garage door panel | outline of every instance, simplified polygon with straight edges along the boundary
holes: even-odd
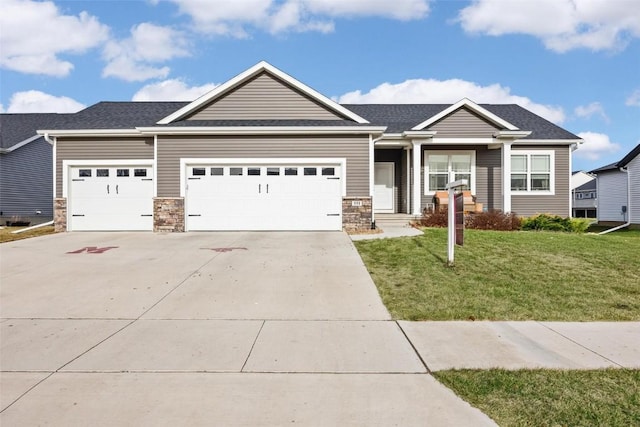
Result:
[[[301,164],[299,165],[237,165],[231,166],[209,165],[187,166],[188,185],[186,206],[187,210],[187,230],[340,230],[342,225],[341,213],[342,187],[339,164],[325,167]],[[214,169],[219,173],[215,176],[208,174],[197,177],[190,176],[196,170],[209,172]],[[243,175],[230,175],[232,169]],[[331,176],[321,175],[333,171]]]
[[[69,189],[69,229],[75,231],[144,231],[153,229],[153,197],[154,189],[152,176],[153,172],[151,166],[108,166],[74,167],[70,168],[71,179]]]

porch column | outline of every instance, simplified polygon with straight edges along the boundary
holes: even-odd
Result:
[[[421,163],[422,151],[421,149],[422,141],[413,140],[412,143],[413,147],[412,151],[413,159],[413,187],[412,210],[412,214],[415,216],[419,216],[422,214],[421,209],[421,180],[422,176],[421,169]]]
[[[512,142],[504,142],[502,145],[502,190],[503,198],[502,209],[505,214],[511,212],[511,146]]]
[[[408,146],[404,148],[406,155],[405,161],[406,173],[406,192],[405,196],[406,204],[406,208],[405,213],[408,214],[412,213],[411,208],[411,172],[410,174],[411,168],[411,150]]]

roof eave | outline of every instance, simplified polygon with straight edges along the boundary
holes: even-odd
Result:
[[[321,135],[334,134],[367,134],[382,135],[387,127],[379,126],[221,126],[219,127],[139,127],[135,129],[143,135],[252,135],[274,135],[278,134],[282,135],[301,134]]]

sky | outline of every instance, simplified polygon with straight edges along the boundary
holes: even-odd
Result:
[[[465,97],[477,103],[516,103],[585,139],[573,155],[573,169],[587,171],[619,160],[640,143],[640,0],[168,0],[54,1],[2,0],[0,7],[0,113],[74,112],[101,101],[191,101],[263,60],[340,103],[454,103]]]

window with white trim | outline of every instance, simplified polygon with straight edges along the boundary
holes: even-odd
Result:
[[[425,152],[424,166],[425,168],[425,194],[432,194],[437,191],[445,190],[448,183],[462,179],[468,180],[468,186],[464,188],[475,193],[475,151],[434,151],[430,150]]]
[[[554,151],[513,151],[511,155],[511,191],[515,193],[546,194],[553,194],[554,190]]]

